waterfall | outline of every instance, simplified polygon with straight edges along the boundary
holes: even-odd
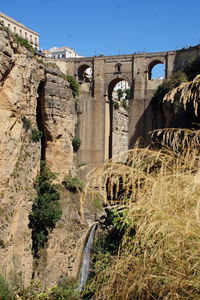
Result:
[[[94,235],[96,228],[97,224],[94,224],[91,228],[90,232],[88,236],[88,238],[83,251],[83,256],[82,265],[81,269],[80,274],[79,290],[82,290],[87,281],[89,274],[90,256],[91,249],[93,244]]]

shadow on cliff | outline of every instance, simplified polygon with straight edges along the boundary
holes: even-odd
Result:
[[[152,141],[151,138],[151,131],[158,129],[170,128],[193,129],[200,129],[200,105],[197,111],[197,116],[195,113],[194,108],[192,103],[187,103],[186,108],[184,108],[183,104],[179,102],[178,96],[173,103],[165,102],[164,103],[155,105],[152,101],[150,103],[137,123],[134,135],[130,139],[129,145],[129,149],[133,148],[136,142],[139,140],[139,147],[146,147],[150,145]]]

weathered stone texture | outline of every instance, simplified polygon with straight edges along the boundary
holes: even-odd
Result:
[[[12,37],[0,30],[0,155],[0,211],[1,215],[0,222],[0,274],[12,281],[22,281],[25,285],[29,285],[33,272],[33,265],[31,231],[28,226],[29,221],[28,217],[32,208],[33,201],[36,195],[34,187],[34,181],[40,166],[41,156],[41,143],[31,141],[31,129],[38,127],[37,104],[41,96],[42,105],[43,125],[46,141],[45,147],[46,159],[52,171],[58,174],[58,179],[62,180],[64,175],[75,170],[73,162],[74,156],[72,145],[72,139],[75,133],[75,126],[77,119],[75,108],[75,101],[67,81],[60,77],[60,71],[51,67],[46,67],[40,63],[24,48],[15,44]],[[68,248],[74,248],[81,235],[81,227],[70,227],[68,221],[67,226],[56,229],[56,234],[50,233],[49,246],[46,250],[47,270],[51,270],[53,261],[52,254],[58,262],[59,258],[54,255],[59,247],[64,248],[63,243],[68,242]],[[59,276],[68,269],[72,270],[74,261],[65,261],[66,265],[60,270],[61,263],[65,264],[63,259],[60,263],[56,263],[54,267],[54,276],[48,276],[49,284],[55,283]],[[65,208],[60,224],[65,224],[66,212],[73,217],[74,213],[79,222],[78,207]],[[31,128],[24,130],[22,120],[24,116],[31,121]],[[43,95],[38,94],[38,87],[42,81],[44,85]],[[78,232],[76,240],[73,229]],[[68,201],[66,205],[71,205]],[[57,251],[62,257],[61,252]]]
[[[128,130],[129,118],[128,113],[124,108],[120,107],[119,109],[114,109],[113,114],[113,146],[112,144],[113,152],[113,156],[128,150],[129,140],[129,128]]]
[[[36,61],[19,52],[14,52],[6,33],[0,31],[0,44],[2,48],[0,55],[0,136],[0,200],[1,210],[0,227],[1,237],[0,256],[1,262],[0,269],[0,273],[10,280],[22,280],[26,286],[31,279],[32,275],[32,258],[31,247],[32,243],[31,238],[31,233],[28,227],[28,215],[32,207],[32,201],[35,194],[33,187],[33,181],[39,168],[40,152],[40,145],[31,143],[29,138],[30,132],[25,130],[22,123],[22,116],[25,115],[35,123],[35,112],[37,92],[37,88],[39,81],[44,79],[44,70],[40,68]]]
[[[58,177],[62,180],[64,176],[73,170],[73,156],[72,139],[74,135],[75,130],[75,126],[77,122],[77,118],[75,110],[75,101],[72,96],[71,90],[69,88],[69,83],[61,78],[53,74],[47,73],[47,79],[45,87],[45,128],[48,133],[47,136],[46,159],[51,166],[52,171],[58,173]]]

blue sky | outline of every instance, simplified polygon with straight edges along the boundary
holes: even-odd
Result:
[[[40,46],[44,49],[48,49],[54,46],[68,46],[75,49],[78,53],[84,56],[123,54],[128,54],[141,51],[144,52],[152,52],[179,49],[188,45],[193,45],[200,44],[200,24],[199,20],[200,10],[200,0],[170,0],[166,1],[162,0],[100,0],[69,0],[35,0],[33,1],[18,0],[14,1],[1,1],[0,11],[19,21],[34,30],[40,34]]]

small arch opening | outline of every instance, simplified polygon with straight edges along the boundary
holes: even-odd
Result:
[[[83,64],[85,65],[81,65],[78,69],[77,73],[78,75],[78,79],[79,81],[90,82],[92,81],[92,69],[89,65]]]
[[[149,78],[148,79],[150,80],[161,79],[161,80],[165,78],[165,64],[162,62],[157,60],[151,63],[150,64],[148,70],[148,74]]]
[[[121,73],[121,69],[122,65],[119,63],[118,62],[115,66],[115,73],[117,74]]]

